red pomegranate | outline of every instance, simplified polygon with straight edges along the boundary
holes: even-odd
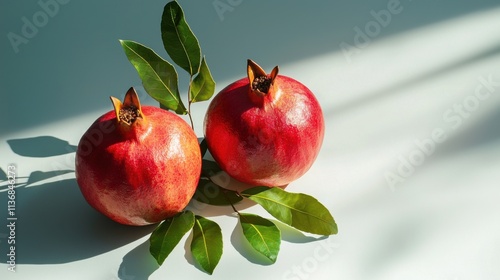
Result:
[[[183,119],[171,112],[152,106],[141,106],[136,92],[132,87],[126,94],[123,104],[118,99],[111,97],[114,109],[98,118],[85,133],[79,143],[76,154],[76,178],[82,194],[90,205],[116,222],[128,225],[145,225],[159,222],[183,210],[194,194],[201,172],[201,154],[196,135]]]
[[[204,131],[209,151],[224,171],[234,178],[242,182],[253,185],[274,186],[285,186],[300,177],[311,167],[319,152],[324,136],[324,119],[319,103],[311,91],[305,86],[296,80],[286,76],[278,75],[277,65],[269,75],[255,62],[248,60],[247,70],[248,78],[241,79],[229,85],[216,95],[210,104],[205,117],[204,126]]]

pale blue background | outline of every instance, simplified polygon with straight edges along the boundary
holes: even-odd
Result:
[[[166,1],[83,1],[69,0],[16,54],[6,36],[10,32],[21,34],[23,16],[29,19],[41,9],[37,1],[1,1],[0,8],[0,88],[2,109],[0,113],[0,167],[4,172],[12,162],[18,166],[17,210],[18,272],[12,275],[6,269],[6,181],[0,174],[0,279],[235,279],[335,279],[424,279],[437,280],[500,279],[500,227],[499,221],[500,141],[500,86],[455,130],[442,114],[471,97],[484,76],[500,82],[500,4],[497,0],[467,1],[401,0],[402,11],[348,62],[340,47],[342,41],[354,45],[355,31],[374,20],[370,12],[387,9],[388,0],[367,1],[232,1],[232,10],[219,15],[214,7],[215,1],[180,1],[188,21],[199,40],[219,90],[245,75],[246,59],[253,59],[268,71],[279,64],[282,74],[293,76],[311,88],[323,107],[326,123],[325,141],[318,159],[306,175],[288,187],[290,191],[307,193],[316,197],[330,209],[339,226],[339,235],[311,242],[312,238],[282,227],[284,240],[277,263],[269,266],[250,252],[243,240],[230,209],[190,206],[221,224],[224,236],[224,256],[212,277],[197,269],[183,246],[187,235],[161,268],[157,267],[148,252],[147,238],[154,227],[132,228],[118,225],[104,218],[88,206],[80,194],[74,178],[74,151],[82,134],[98,116],[111,109],[110,95],[122,98],[129,86],[137,87],[144,104],[157,104],[141,90],[141,82],[121,49],[118,39],[135,40],[152,48],[168,60],[160,38],[160,17]],[[403,182],[392,188],[385,178],[388,173],[398,174],[402,161],[419,151],[415,143],[429,138],[435,129],[443,129],[447,141],[435,145],[433,151]],[[208,103],[192,105],[197,135],[202,136],[203,115]],[[181,93],[186,91],[187,75],[179,69]],[[245,211],[266,215],[259,207],[252,207]]]
[[[2,134],[57,120],[68,116],[110,107],[101,97],[124,93],[129,86],[141,84],[137,76],[124,56],[117,39],[131,39],[147,45],[165,56],[159,34],[160,16],[166,1],[73,1],[61,6],[58,14],[47,23],[28,44],[19,46],[19,53],[15,54],[6,36],[8,32],[21,33],[22,17],[30,18],[41,9],[36,1],[2,1],[0,33],[3,37],[1,41],[1,93],[7,110],[9,123],[2,126]],[[244,0],[231,11],[224,12],[222,22],[214,7],[213,1],[181,1],[190,24],[200,41],[216,82],[243,76],[246,58],[251,58],[267,69],[279,65],[338,50],[341,42],[353,42],[353,26],[362,26],[372,19],[368,11],[385,9],[388,1],[363,1],[355,3],[351,1],[252,1]],[[477,11],[498,6],[497,0],[466,1],[422,1],[401,1],[406,10],[379,34],[378,39]],[[35,118],[29,112],[40,111]],[[453,44],[443,47],[454,48]]]

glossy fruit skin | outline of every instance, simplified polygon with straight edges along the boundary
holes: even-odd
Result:
[[[196,135],[184,120],[170,112],[153,106],[142,106],[142,112],[148,121],[125,129],[118,121],[114,111],[106,113],[94,122],[80,140],[76,154],[76,178],[81,191],[88,203],[97,210],[118,223],[129,225],[145,225],[159,222],[178,213],[184,209],[194,194],[201,171],[201,155]]]
[[[243,78],[229,85],[216,95],[209,106],[204,120],[204,131],[209,151],[224,171],[234,178],[242,182],[256,186],[285,186],[303,175],[310,169],[320,150],[324,136],[324,120],[321,108],[313,93],[304,85],[292,78],[285,76],[277,75],[268,94],[259,97],[251,90],[249,79]]]

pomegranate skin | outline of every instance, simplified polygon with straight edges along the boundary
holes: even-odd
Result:
[[[76,179],[82,193],[88,203],[97,210],[118,223],[129,225],[145,225],[160,222],[176,214],[184,209],[194,194],[201,173],[201,155],[196,135],[184,120],[170,112],[153,106],[142,106],[141,111],[147,121],[127,127],[118,122],[114,110],[104,114],[93,123],[80,140],[76,154]]]
[[[285,76],[277,75],[277,66],[272,85],[268,93],[261,96],[256,94],[249,83],[254,78],[243,78],[229,85],[216,95],[209,106],[204,121],[204,132],[209,151],[224,171],[237,180],[252,185],[275,186],[284,187],[291,182],[299,178],[309,170],[318,154],[324,138],[324,120],[321,108],[313,93],[304,85],[292,78]]]

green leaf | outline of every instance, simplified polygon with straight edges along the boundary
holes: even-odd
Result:
[[[175,68],[168,62],[163,59],[151,49],[136,42],[124,40],[119,40],[124,50],[127,57],[137,71],[142,81],[144,87],[148,94],[162,105],[162,107],[174,111],[179,114],[185,114],[187,111],[180,97],[178,86],[178,77]]]
[[[223,249],[223,245],[221,229],[217,223],[200,216],[196,216],[196,220],[193,229],[193,238],[191,244],[191,252],[194,258],[204,271],[211,275],[218,263],[222,255]]]
[[[202,177],[199,181],[198,186],[194,195],[193,198],[203,203],[218,206],[225,206],[237,203],[244,199],[236,192],[231,190],[225,189],[215,184],[210,180]]]
[[[189,98],[193,103],[207,100],[211,98],[215,91],[215,82],[208,67],[206,63],[205,57],[203,57],[201,64],[199,73],[194,79],[191,85],[190,96]]]
[[[179,4],[175,1],[165,4],[161,22],[161,33],[164,47],[167,52],[173,61],[182,68],[186,70],[192,77],[199,71],[201,56],[201,51],[198,40],[185,20],[183,11]]]
[[[177,215],[162,222],[152,233],[150,237],[150,253],[156,260],[160,266],[186,233],[193,227],[195,220],[194,214],[190,211],[185,211]]]
[[[289,193],[282,189],[275,187],[271,188],[265,187],[256,187],[243,191],[241,195],[250,199],[262,206],[267,211],[277,219],[284,223],[303,231],[315,234],[327,235],[336,234],[338,231],[337,226],[332,216],[326,207],[321,204],[318,200],[311,196],[299,193]]]
[[[239,216],[240,223],[245,237],[256,251],[263,255],[273,263],[275,263],[280,249],[281,237],[281,233],[278,227],[270,221],[257,215],[244,213],[240,213]]]

